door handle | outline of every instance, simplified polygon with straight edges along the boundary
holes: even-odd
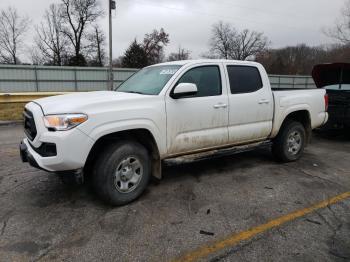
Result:
[[[257,103],[262,104],[269,104],[269,100],[265,99],[262,99]]]
[[[213,106],[215,109],[223,108],[226,108],[227,106],[227,104],[221,103],[217,104]]]

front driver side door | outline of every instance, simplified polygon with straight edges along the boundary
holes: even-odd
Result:
[[[198,93],[192,96],[174,99],[167,95],[166,100],[167,124],[167,139],[168,155],[175,155],[222,146],[228,142],[228,97],[224,79],[223,69],[221,65],[211,65],[196,66],[188,70],[181,76],[172,89],[179,83],[193,83],[197,85]]]

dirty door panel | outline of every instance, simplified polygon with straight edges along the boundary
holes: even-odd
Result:
[[[258,67],[248,66],[227,65],[227,69],[230,87],[229,102],[230,106],[229,113],[229,124],[228,128],[229,136],[229,143],[233,144],[264,139],[268,137],[272,129],[273,107],[273,99],[271,90],[268,83],[262,79]]]
[[[207,148],[219,146],[227,143],[228,139],[228,132],[227,128],[228,120],[228,101],[226,89],[224,91],[222,85],[223,81],[220,66],[216,65],[207,65],[190,69],[182,75],[175,85],[179,83],[193,83],[197,85],[198,93],[190,97],[175,99],[168,97],[166,102],[167,114],[167,142],[169,154],[179,154]]]

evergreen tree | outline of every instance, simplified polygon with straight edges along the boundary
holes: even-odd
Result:
[[[148,65],[147,53],[146,53],[144,49],[135,39],[126,51],[123,57],[122,62],[122,67],[131,68],[142,68]]]

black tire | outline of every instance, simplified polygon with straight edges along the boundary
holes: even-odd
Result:
[[[140,196],[146,188],[150,179],[151,173],[150,158],[146,149],[138,143],[133,141],[120,141],[107,147],[105,151],[98,157],[93,168],[92,173],[93,187],[96,193],[105,201],[115,206],[124,205],[134,200]],[[131,158],[137,159],[138,163],[142,166],[142,173],[137,184],[134,185],[130,182],[126,182],[128,186],[133,185],[134,189],[130,192],[121,192],[120,185],[121,181],[115,182],[119,179],[116,178],[117,170],[126,160]]]
[[[304,150],[306,143],[306,132],[304,126],[299,122],[288,120],[283,124],[279,133],[273,142],[272,148],[272,152],[274,156],[278,161],[285,162],[292,162],[298,160],[301,156]],[[300,138],[300,145],[294,146],[290,146],[289,139],[290,137],[296,135],[294,134],[299,134]]]

